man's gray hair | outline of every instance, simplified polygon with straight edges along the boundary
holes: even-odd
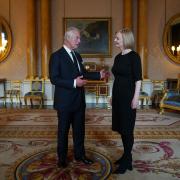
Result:
[[[74,31],[79,32],[81,31],[77,28],[75,27],[68,27],[66,31],[64,36],[64,40],[71,39],[74,35]]]

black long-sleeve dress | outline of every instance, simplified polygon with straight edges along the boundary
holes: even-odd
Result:
[[[115,57],[114,64],[112,68],[112,72],[115,78],[113,85],[112,96],[112,130],[117,131],[121,134],[129,134],[133,133],[134,128],[135,124],[136,114],[136,109],[132,109],[131,107],[131,103],[134,95],[135,89],[135,82],[139,80],[142,80],[142,76],[141,61],[139,56],[135,51],[131,51],[125,55],[119,54]]]

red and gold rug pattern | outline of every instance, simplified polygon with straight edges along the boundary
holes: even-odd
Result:
[[[42,180],[46,179],[55,180],[74,180],[103,179],[114,180],[118,179],[137,180],[176,180],[180,178],[180,119],[179,114],[168,113],[170,114],[160,115],[156,110],[138,110],[135,131],[135,142],[133,148],[133,171],[128,171],[122,175],[116,175],[112,173],[116,167],[113,162],[117,160],[123,153],[123,148],[120,137],[119,135],[111,130],[111,110],[105,109],[88,109],[86,112],[86,136],[85,143],[87,156],[94,160],[94,164],[90,166],[86,166],[73,160],[73,145],[71,131],[69,137],[68,167],[64,169],[58,168],[56,164],[57,160],[56,153],[56,147],[57,119],[56,111],[48,109],[16,109],[18,110],[10,109],[0,111],[0,172],[2,180],[20,180],[24,179],[33,180]]]

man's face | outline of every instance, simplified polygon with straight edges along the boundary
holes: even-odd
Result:
[[[69,43],[71,49],[75,49],[79,47],[80,41],[80,33],[77,31],[73,31],[73,35],[68,39],[68,43]]]

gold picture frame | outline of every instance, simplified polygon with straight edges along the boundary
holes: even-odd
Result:
[[[4,61],[6,59],[10,52],[12,44],[12,35],[10,27],[7,21],[1,16],[0,17],[0,62]],[[3,42],[4,40],[4,44]]]
[[[180,64],[180,47],[179,43],[180,25],[180,13],[178,13],[170,18],[168,22],[166,23],[163,34],[163,47],[166,54],[170,59],[172,61],[175,63]]]
[[[112,19],[110,18],[84,18],[66,17],[68,18],[64,18],[64,32],[65,32],[67,28],[72,26],[77,28],[80,30],[81,34],[81,41],[80,45],[77,50],[81,55],[83,57],[91,58],[95,57],[99,58],[104,57],[111,57],[112,55],[112,49],[111,45],[112,37]]]

